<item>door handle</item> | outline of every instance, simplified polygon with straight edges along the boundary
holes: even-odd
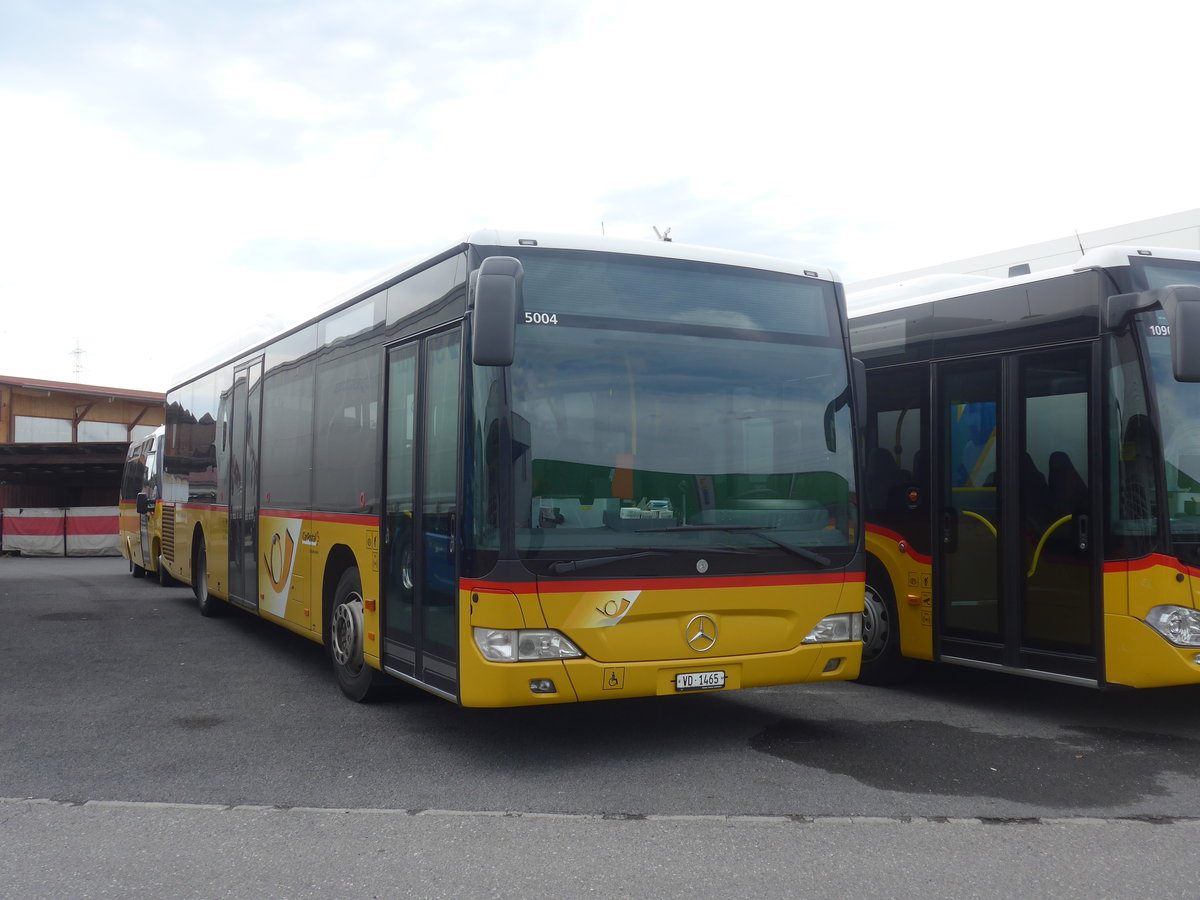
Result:
[[[952,549],[956,541],[956,535],[957,511],[953,508],[947,508],[943,511],[942,518],[942,542],[948,549]]]
[[[1090,526],[1089,517],[1085,514],[1077,514],[1075,517],[1075,528],[1076,542],[1080,552],[1087,552],[1090,545]]]

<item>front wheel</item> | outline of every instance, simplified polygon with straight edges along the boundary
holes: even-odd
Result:
[[[160,554],[157,559],[157,576],[161,587],[167,587],[174,586],[177,582],[166,570],[163,557]]]
[[[328,643],[330,655],[339,687],[345,696],[356,702],[366,702],[376,698],[380,692],[382,675],[366,663],[363,650],[363,606],[361,580],[357,569],[348,569],[339,579],[335,593]]]
[[[897,610],[891,583],[885,572],[875,569],[868,569],[864,602],[863,625],[863,651],[859,682],[874,685],[892,684],[905,680],[911,672],[912,662],[901,656]]]

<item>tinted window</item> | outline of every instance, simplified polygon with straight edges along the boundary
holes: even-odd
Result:
[[[378,508],[378,421],[379,413],[381,352],[380,348],[369,348],[352,354],[319,361],[316,370],[316,404],[314,430],[313,503],[319,509],[349,512],[376,512]]]
[[[308,509],[311,499],[311,469],[313,446],[313,398],[315,365],[310,360],[277,367],[266,375],[263,405],[262,456],[262,488],[264,505],[278,509]]]
[[[320,345],[326,346],[341,340],[368,332],[383,321],[386,292],[381,291],[365,299],[346,309],[328,316],[318,324],[317,340]]]
[[[1140,273],[1140,281],[1146,289],[1154,289],[1179,284],[1200,285],[1200,263],[1191,263],[1179,261],[1156,261],[1152,263],[1139,264],[1135,261],[1136,270]]]
[[[167,475],[178,488],[174,494],[196,503],[216,503],[218,498],[216,448],[217,440],[215,391],[218,375],[210,374],[169,394],[167,407],[164,468]]]
[[[869,412],[867,422],[864,494],[868,521],[898,533],[920,553],[931,553],[928,518],[930,507],[930,458],[927,439],[929,383],[928,368],[923,367],[873,370],[868,377]]]
[[[850,337],[853,354],[866,362],[881,364],[893,364],[929,359],[931,352],[931,342],[928,336],[931,330],[932,304],[923,303],[901,309],[854,318],[850,326]]]
[[[442,322],[461,316],[465,308],[465,292],[464,288],[466,264],[464,255],[460,254],[411,275],[386,290],[386,320],[389,327],[402,323],[402,331],[417,322]]]
[[[490,248],[483,255],[516,256],[524,266],[523,288],[525,313],[561,316],[565,314],[687,325],[712,326],[745,331],[826,337],[839,333],[831,284],[813,278],[709,263],[595,252]]]
[[[146,442],[144,441],[130,447],[124,468],[121,487],[121,500],[134,501],[138,493],[142,491],[146,480]]]

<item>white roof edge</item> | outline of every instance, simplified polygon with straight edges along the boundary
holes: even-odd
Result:
[[[1105,268],[1127,265],[1131,258],[1153,258],[1200,262],[1200,251],[1177,248],[1167,248],[1132,245],[1110,245],[1085,251],[1079,259],[1068,265],[1008,278],[950,273],[943,275],[925,275],[907,281],[847,293],[848,316],[854,317],[903,308],[957,296],[982,292],[1004,286],[1034,283],[1098,267]],[[948,280],[945,287],[934,287],[928,291],[913,292],[910,288],[935,283],[940,279]],[[950,280],[961,280],[954,284]]]
[[[1200,262],[1200,251],[1183,248],[1171,248],[1124,244],[1115,244],[1085,251],[1079,260],[1069,267],[1072,271],[1079,271],[1095,266],[1109,267],[1126,264],[1130,258],[1140,257],[1149,258],[1160,258]]]
[[[467,236],[465,243],[510,247],[522,247],[521,241],[536,240],[539,247],[558,249],[619,253],[696,261],[761,269],[789,274],[806,275],[828,281],[841,282],[836,273],[829,267],[747,252],[727,250],[672,241],[667,241],[509,229],[480,229]]]

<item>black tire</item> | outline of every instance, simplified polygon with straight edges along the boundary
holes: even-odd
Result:
[[[208,586],[206,550],[202,539],[196,548],[192,573],[193,592],[196,598],[199,611],[204,617],[215,617],[221,615],[224,610],[224,603],[212,595]]]
[[[382,674],[367,664],[363,652],[363,610],[361,580],[357,569],[351,568],[343,573],[337,584],[329,624],[327,644],[338,685],[345,696],[356,702],[369,702],[379,697],[384,687]]]
[[[863,656],[858,682],[872,685],[886,685],[902,682],[911,675],[913,663],[900,655],[898,617],[894,591],[890,579],[881,565],[868,566],[863,621]]]
[[[166,569],[163,557],[160,555],[157,560],[157,575],[160,586],[165,587],[170,587],[176,585],[177,581],[169,573]]]

